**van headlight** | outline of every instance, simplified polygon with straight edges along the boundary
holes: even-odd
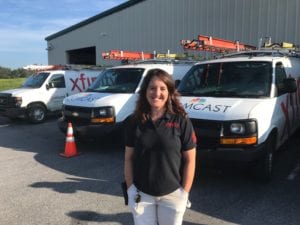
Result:
[[[245,128],[245,124],[243,123],[233,123],[231,124],[230,125],[230,132],[234,134],[244,134],[246,130]]]
[[[256,120],[248,119],[250,120],[229,121],[224,122],[222,128],[221,133],[220,144],[227,145],[253,145],[257,144],[257,138],[258,134],[257,129],[257,122]]]
[[[10,102],[11,100],[10,105],[11,105],[15,107],[21,107],[22,103],[22,97],[11,97]]]
[[[91,118],[91,122],[94,123],[114,123],[115,121],[115,112],[114,107],[98,107],[100,108],[96,108],[92,109]]]

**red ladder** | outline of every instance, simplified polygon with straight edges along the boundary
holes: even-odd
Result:
[[[198,35],[198,39],[196,40],[181,40],[181,45],[182,45],[184,49],[203,51],[219,52],[221,53],[231,51],[239,51],[254,50],[257,48],[256,47],[248,45],[241,43],[238,41],[234,41],[223,39],[202,35]]]
[[[102,57],[107,60],[139,60],[150,59],[154,59],[154,54],[150,53],[139,52],[127,51],[115,50],[111,50],[108,52],[104,52],[102,53]]]

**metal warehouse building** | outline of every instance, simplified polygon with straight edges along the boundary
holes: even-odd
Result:
[[[198,34],[234,40],[257,46],[260,38],[271,37],[273,42],[289,42],[300,44],[300,0],[294,0],[130,0],[118,6],[83,21],[68,28],[46,37],[49,64],[84,64],[97,65],[108,64],[101,57],[102,52],[114,49],[132,51],[159,52],[184,53],[180,41],[181,39],[196,39]]]

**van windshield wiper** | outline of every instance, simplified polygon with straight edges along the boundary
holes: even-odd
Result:
[[[91,92],[95,91],[95,89],[89,88],[84,91],[86,92]]]
[[[195,96],[195,95],[194,91],[179,91],[179,93],[183,96]]]
[[[214,90],[212,91],[201,91],[195,94],[197,94],[197,95],[213,97],[215,96],[218,97],[238,97],[242,96],[238,93],[234,91],[218,90]]]

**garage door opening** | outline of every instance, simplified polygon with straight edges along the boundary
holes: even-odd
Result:
[[[96,65],[96,48],[94,47],[87,47],[89,48],[84,48],[72,50],[67,51],[67,55],[68,63],[71,64],[77,64],[92,65]]]

